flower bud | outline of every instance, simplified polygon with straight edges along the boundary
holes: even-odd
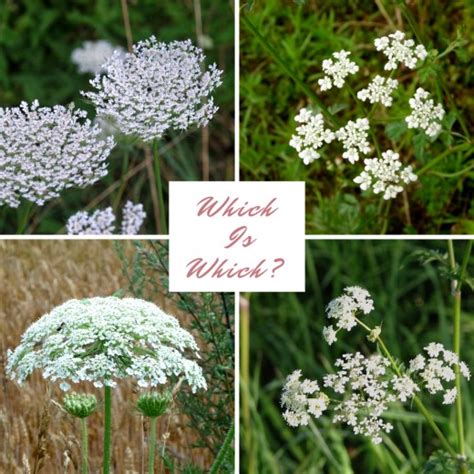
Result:
[[[75,417],[80,418],[85,418],[91,415],[95,411],[97,406],[97,402],[96,397],[92,394],[86,394],[73,393],[66,395],[63,399],[63,408],[70,414]]]
[[[140,396],[137,402],[137,407],[140,413],[146,417],[155,418],[165,414],[172,400],[171,394],[168,392],[163,393],[153,392],[145,393]]]

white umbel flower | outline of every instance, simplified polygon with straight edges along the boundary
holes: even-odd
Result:
[[[371,149],[368,140],[369,122],[367,118],[360,118],[355,121],[348,121],[345,126],[337,130],[335,135],[339,141],[341,141],[345,150],[342,156],[353,164],[359,160],[359,153],[365,154],[370,153]]]
[[[118,380],[130,377],[135,379],[140,387],[153,387],[175,381],[183,376],[193,391],[207,388],[201,369],[196,362],[188,358],[187,352],[199,358],[198,347],[192,335],[181,327],[177,319],[165,313],[153,303],[133,298],[97,297],[80,300],[70,300],[57,307],[31,325],[23,334],[20,345],[13,351],[8,351],[7,374],[21,384],[37,369],[42,370],[43,377],[54,382],[58,381],[63,390],[68,390],[70,385],[84,381],[91,382],[97,387],[115,386]]]
[[[79,47],[73,50],[71,57],[72,62],[76,64],[80,73],[88,73],[95,74],[104,72],[103,65],[112,55],[117,50],[122,56],[125,52],[124,48],[118,46],[114,46],[109,42],[105,40],[99,40],[97,41],[86,41]]]
[[[395,33],[375,39],[374,44],[377,50],[382,52],[388,58],[388,62],[384,66],[384,70],[393,70],[397,68],[398,63],[401,63],[410,69],[414,69],[416,66],[418,61],[426,59],[427,51],[423,45],[415,45],[415,42],[411,39],[405,39],[405,33],[397,30]]]
[[[343,50],[333,53],[332,58],[323,60],[322,67],[325,74],[323,78],[318,80],[322,92],[323,91],[329,90],[333,87],[342,88],[346,77],[350,74],[354,74],[359,70],[359,66],[354,62],[349,59],[350,52]]]
[[[47,201],[59,196],[62,191],[71,187],[85,187],[94,183],[107,174],[106,160],[114,145],[113,137],[101,138],[101,129],[86,119],[86,111],[60,106],[40,107],[39,102],[35,100],[30,106],[24,101],[19,107],[9,108],[0,108],[0,206],[18,207],[22,198],[42,206]]]
[[[69,218],[66,225],[68,235],[110,235],[114,233],[115,229],[115,222],[116,218],[111,207],[101,210],[97,210],[90,214],[85,211],[80,211]],[[121,235],[134,235],[138,234],[139,230],[143,223],[146,216],[142,203],[134,204],[128,200],[122,210],[122,216]]]
[[[399,159],[399,154],[391,150],[383,151],[381,159],[375,158],[364,160],[365,167],[363,172],[353,180],[358,184],[362,190],[372,189],[375,194],[384,193],[383,196],[386,200],[394,198],[403,190],[402,184],[408,184],[417,180],[416,174],[414,174],[411,166],[404,167]]]
[[[373,104],[376,103],[381,103],[387,107],[391,106],[393,101],[392,94],[399,84],[397,80],[376,75],[374,79],[369,84],[367,88],[360,90],[357,94],[358,98],[363,101],[368,101]]]
[[[169,130],[178,130],[183,131],[194,126],[205,126],[217,111],[211,93],[222,83],[221,78],[222,73],[214,63],[207,69],[203,68],[205,57],[200,49],[192,45],[191,41],[175,41],[168,44],[158,42],[154,36],[133,46],[133,53],[126,53],[124,57],[116,51],[104,66],[105,70],[104,75],[97,75],[91,82],[96,91],[82,93],[95,104],[99,116],[108,118],[124,135],[140,137],[146,143],[160,138]]]
[[[324,128],[324,120],[322,114],[317,114],[306,108],[302,108],[294,120],[301,125],[296,128],[296,132],[292,137],[289,143],[298,153],[304,164],[307,165],[320,157],[320,155],[317,150],[321,148],[324,144],[328,144],[334,140],[335,136],[331,130]]]
[[[406,402],[414,396],[420,390],[418,386],[409,376],[405,375],[400,377],[396,376],[392,379],[393,388],[397,393],[397,397],[402,403]]]
[[[330,326],[324,327],[323,330],[323,337],[328,344],[328,345],[332,345],[333,343],[337,341],[337,332],[331,324]]]
[[[445,114],[443,107],[439,103],[435,105],[433,99],[430,98],[430,94],[422,88],[418,88],[414,96],[409,101],[411,109],[411,114],[405,118],[408,128],[415,128],[424,130],[427,135],[434,138],[441,130],[441,122]]]

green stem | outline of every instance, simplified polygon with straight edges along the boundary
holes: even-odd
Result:
[[[251,445],[252,437],[250,414],[250,394],[249,357],[250,343],[249,339],[250,335],[250,294],[246,293],[241,297],[240,320],[240,360],[241,386],[241,409],[243,424],[243,428],[245,448],[248,454],[250,454],[252,447]],[[252,457],[249,455],[249,460]]]
[[[297,74],[279,54],[273,45],[265,38],[251,21],[246,14],[242,12],[240,18],[247,28],[254,34],[257,39],[278,65],[288,74],[298,87],[300,87],[305,94],[314,102],[318,105],[325,117],[329,121],[335,126],[339,126],[339,122],[335,116],[328,109],[316,94],[305,82],[301,80]]]
[[[88,437],[87,418],[80,418],[81,428],[81,470],[82,474],[89,474],[88,457]]]
[[[469,143],[464,143],[448,149],[436,157],[431,160],[417,172],[417,175],[420,176],[437,164],[441,160],[455,152],[462,151],[471,148],[473,144]]]
[[[112,421],[112,396],[111,387],[105,385],[104,392],[104,428],[103,451],[103,474],[110,474],[111,447]]]
[[[22,207],[19,214],[19,222],[17,230],[17,234],[23,234],[26,230],[28,225],[31,212],[33,206],[33,202],[27,201]]]
[[[164,202],[164,198],[160,166],[160,161],[158,153],[158,140],[153,140],[153,151],[154,163],[156,179],[158,198],[159,202],[160,220],[160,229],[162,234],[167,234],[167,224],[166,211]]]
[[[120,179],[120,185],[118,190],[115,196],[113,205],[113,209],[116,214],[119,204],[125,190],[126,185],[127,181],[126,181],[125,177],[128,171],[129,163],[129,152],[127,148],[124,152],[124,157],[122,163],[122,167]]]
[[[234,438],[234,422],[232,422],[223,443],[213,464],[208,474],[216,474],[220,472],[220,469],[227,458],[232,442]]]
[[[154,474],[155,451],[156,445],[156,437],[157,423],[158,417],[151,417],[150,420],[149,446],[148,469],[148,474]]]
[[[385,211],[383,217],[383,221],[381,230],[380,234],[383,235],[385,235],[387,231],[389,218],[388,220],[388,218],[391,206],[391,200],[392,199],[388,200],[385,207]]]

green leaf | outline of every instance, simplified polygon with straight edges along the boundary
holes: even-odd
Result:
[[[399,121],[390,122],[390,123],[386,125],[385,131],[388,138],[392,140],[393,141],[398,141],[407,130],[408,129],[405,120],[397,120]]]

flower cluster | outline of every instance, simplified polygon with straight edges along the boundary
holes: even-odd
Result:
[[[218,110],[210,94],[221,84],[221,72],[214,63],[206,71],[203,66],[205,58],[201,50],[193,46],[191,41],[175,41],[168,44],[158,42],[154,36],[146,40],[133,46],[133,52],[123,55],[116,50],[112,56],[104,65],[104,75],[97,75],[91,82],[96,91],[82,93],[96,105],[98,115],[112,121],[124,135],[137,136],[146,142],[161,138],[169,129],[185,130],[193,126],[205,126]]]
[[[376,103],[381,103],[387,107],[391,107],[393,100],[392,95],[393,91],[397,88],[398,84],[397,80],[376,75],[374,79],[369,84],[367,88],[360,90],[357,94],[358,98],[363,101],[368,101],[373,104]]]
[[[294,120],[300,124],[296,129],[296,134],[292,136],[289,145],[296,149],[305,166],[309,164],[320,157],[320,154],[316,151],[326,143],[329,143],[334,140],[335,134],[328,129],[324,129],[324,120],[322,114],[317,114],[308,109],[302,108]]]
[[[414,174],[411,166],[404,167],[399,159],[399,154],[391,150],[383,151],[381,159],[375,158],[364,160],[365,167],[363,172],[353,180],[358,184],[362,190],[372,189],[375,194],[383,192],[383,196],[385,200],[395,198],[399,193],[403,191],[402,183],[408,184],[417,180],[416,174]]]
[[[99,40],[97,41],[86,41],[78,48],[74,49],[71,55],[71,59],[74,64],[76,64],[80,73],[87,73],[96,74],[104,71],[103,66],[106,61],[111,57],[114,51],[118,51],[122,56],[126,51],[121,47],[115,47],[109,42],[105,40]]]
[[[440,122],[443,118],[445,113],[443,107],[439,103],[435,106],[433,99],[430,98],[430,94],[422,88],[418,88],[414,96],[408,101],[411,108],[411,115],[405,118],[408,128],[416,128],[423,129],[429,137],[434,137],[441,131],[441,124]]]
[[[281,401],[281,406],[286,409],[282,416],[290,426],[306,426],[310,419],[310,415],[312,415],[318,419],[327,408],[329,400],[325,394],[320,392],[317,382],[307,379],[300,381],[301,375],[301,371],[297,370],[288,376],[282,392]]]
[[[66,225],[68,235],[110,235],[114,233],[115,229],[115,222],[116,218],[111,207],[101,210],[97,210],[90,214],[85,211],[80,211],[69,218]],[[122,210],[122,216],[121,235],[137,235],[146,217],[142,204],[134,204],[128,200]]]
[[[201,369],[196,362],[187,358],[187,352],[198,357],[198,347],[192,335],[181,327],[177,319],[165,313],[153,303],[134,298],[96,297],[80,300],[70,300],[52,310],[30,326],[23,335],[20,345],[13,351],[8,351],[7,374],[22,384],[35,369],[41,369],[45,379],[59,381],[62,390],[68,390],[72,384],[84,381],[92,382],[96,387],[115,386],[118,380],[129,377],[136,379],[139,387],[154,387],[183,376],[194,391],[207,388]]]
[[[455,387],[446,388],[443,383],[455,382],[457,368],[466,379],[470,380],[470,372],[468,366],[458,358],[457,354],[449,350],[445,349],[443,345],[439,343],[430,343],[424,349],[428,356],[418,355],[410,361],[408,372],[413,376],[418,375],[430,394],[435,394],[440,392],[444,392],[443,404],[453,404],[456,398],[457,392]]]
[[[395,33],[375,39],[374,44],[377,51],[381,51],[388,58],[388,62],[384,66],[384,70],[393,70],[397,68],[398,63],[402,63],[407,67],[411,69],[415,69],[418,60],[424,60],[427,55],[427,51],[423,45],[415,45],[415,42],[411,39],[405,39],[405,33],[397,30]]]
[[[360,118],[355,121],[350,121],[343,127],[336,131],[336,136],[339,141],[341,141],[345,150],[342,156],[352,164],[359,160],[359,153],[363,153],[365,154],[370,153],[371,149],[368,140],[369,122],[367,118]]]
[[[359,69],[358,65],[349,59],[350,52],[343,50],[336,52],[332,55],[334,59],[325,59],[322,64],[322,67],[325,74],[324,78],[317,80],[320,86],[322,91],[330,90],[333,86],[339,88],[343,87],[345,78],[350,74],[355,74]]]
[[[357,325],[356,314],[361,311],[364,314],[369,314],[374,308],[374,303],[368,291],[356,286],[345,288],[343,294],[330,302],[326,307],[326,311],[328,318],[335,319],[335,323],[336,329],[331,325],[323,329],[323,336],[329,345],[337,341],[336,335],[340,329],[344,329],[350,331],[353,327]]]
[[[107,174],[106,160],[114,145],[114,140],[111,136],[102,140],[100,128],[86,119],[86,112],[78,109],[66,108],[62,106],[40,107],[38,101],[34,101],[30,106],[23,101],[19,107],[9,108],[0,108],[0,181],[2,185],[0,191],[0,205],[8,205],[12,207],[18,207],[22,198],[40,205],[51,199],[58,197],[61,191],[74,186],[83,187],[93,184]]]

